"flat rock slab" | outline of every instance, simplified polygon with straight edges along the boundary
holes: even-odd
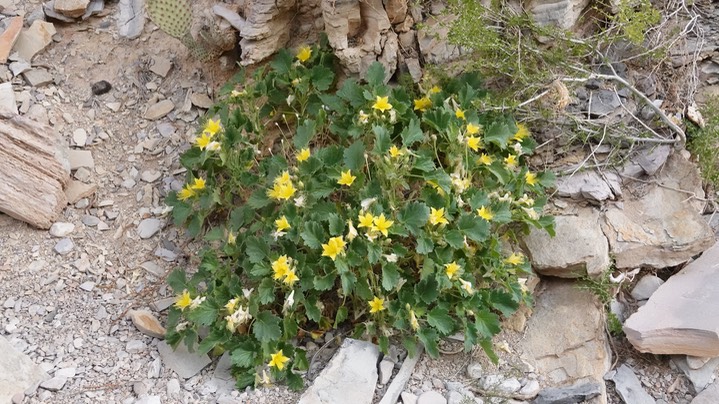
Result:
[[[621,194],[619,182],[615,175],[609,172],[607,173],[606,178],[611,182],[607,182],[604,177],[597,172],[592,170],[588,170],[576,173],[570,176],[560,177],[557,181],[557,195],[564,197],[569,197],[573,199],[583,199],[592,202],[599,202],[611,199],[615,200],[615,194]]]
[[[568,278],[580,277],[586,275],[593,277],[599,276],[610,264],[608,241],[602,232],[600,214],[598,210],[590,208],[578,209],[576,216],[555,216],[555,237],[551,237],[546,231],[534,229],[523,241],[534,268],[539,274]]]
[[[655,404],[655,400],[646,392],[638,378],[632,369],[626,365],[622,365],[613,375],[611,379],[615,384],[616,390],[625,403],[638,404]]]
[[[320,374],[314,382],[301,397],[299,403],[304,404],[366,403],[372,403],[375,388],[378,378],[377,365],[379,358],[379,348],[375,345],[367,342],[347,338],[344,341],[327,366]]]
[[[0,368],[0,403],[8,403],[12,402],[12,396],[18,393],[23,394],[25,390],[35,384],[47,379],[48,375],[27,356],[15,350],[9,342],[4,337],[0,336]]]
[[[13,48],[24,61],[31,62],[33,57],[40,51],[52,43],[52,36],[56,34],[56,30],[53,24],[39,20],[35,20],[29,28],[21,32],[17,39]]]
[[[186,346],[181,342],[175,350],[164,341],[160,341],[157,346],[160,355],[165,366],[174,371],[181,377],[185,379],[189,378],[197,374],[211,362],[210,358],[206,355],[200,355],[195,352],[189,352]]]
[[[628,339],[638,351],[659,354],[682,354],[703,357],[712,357],[719,356],[719,277],[719,243],[717,243],[696,260],[689,264],[677,274],[671,277],[654,292],[647,302],[625,322],[624,331]]]
[[[662,268],[681,264],[710,247],[714,244],[714,233],[700,215],[702,207],[690,201],[690,195],[704,196],[701,186],[701,179],[695,166],[678,153],[671,155],[656,182],[666,185],[662,187],[655,184],[635,183],[633,189],[621,204],[610,205],[607,209],[603,229],[609,240],[611,250],[615,257],[616,267],[620,269],[647,266]]]
[[[719,382],[715,382],[710,385],[703,391],[694,398],[691,402],[691,404],[714,404],[719,403]]]
[[[537,295],[534,313],[528,322],[525,337],[519,345],[523,358],[535,367],[538,373],[547,376],[547,386],[562,386],[581,382],[600,383],[602,396],[605,395],[603,378],[611,364],[611,356],[604,331],[603,308],[591,292],[579,288],[575,282],[563,280],[546,280]]]

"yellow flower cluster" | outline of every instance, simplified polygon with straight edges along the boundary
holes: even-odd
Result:
[[[267,194],[270,198],[278,200],[288,200],[295,194],[296,190],[292,182],[288,171],[284,171],[283,173],[275,178],[273,184],[273,188],[267,191]]]
[[[203,191],[206,187],[206,180],[202,178],[195,178],[191,184],[186,184],[183,188],[178,194],[178,198],[181,200],[187,200],[197,195],[199,191]]]
[[[194,143],[202,150],[207,149],[213,151],[220,150],[220,143],[213,140],[214,137],[222,128],[219,120],[215,120],[209,119],[206,124],[201,135],[195,138]]]
[[[275,280],[282,281],[286,284],[291,286],[295,282],[299,280],[298,276],[296,274],[292,258],[288,258],[287,255],[282,255],[276,260],[271,263],[271,267],[273,271],[273,277]]]
[[[358,217],[359,223],[357,227],[366,229],[368,239],[373,240],[379,232],[386,237],[388,237],[388,232],[394,222],[393,220],[388,220],[384,214],[377,216],[371,215],[373,214],[367,211],[364,215],[360,213]]]
[[[334,237],[329,239],[328,243],[321,245],[323,249],[322,256],[326,256],[330,258],[334,261],[338,255],[344,255],[346,243],[342,237]]]

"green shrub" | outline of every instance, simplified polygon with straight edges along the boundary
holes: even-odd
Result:
[[[715,191],[719,189],[719,157],[716,151],[719,146],[719,97],[710,97],[701,109],[701,113],[705,117],[706,123],[705,127],[701,128],[693,124],[687,124],[687,148],[692,154],[696,160],[701,172],[703,178]],[[710,195],[711,198],[716,195]]]
[[[167,339],[172,345],[198,343],[199,352],[230,352],[239,387],[285,379],[292,388],[302,388],[302,380],[295,372],[308,368],[304,350],[298,346],[299,340],[336,328],[352,329],[355,337],[373,340],[386,352],[390,337],[401,339],[411,356],[421,342],[431,356],[438,356],[438,338],[461,331],[467,350],[479,343],[491,356],[491,337],[500,331],[500,315],[510,315],[526,297],[517,279],[531,269],[525,256],[508,251],[507,245],[532,226],[552,230],[553,219],[541,213],[546,200],[544,189],[553,182],[553,174],[529,172],[525,159],[536,147],[527,129],[508,116],[476,110],[474,103],[487,96],[475,75],[468,74],[436,85],[414,100],[403,89],[386,86],[384,68],[377,63],[370,67],[366,85],[349,79],[336,89],[335,62],[324,41],[321,47],[303,48],[294,56],[283,49],[267,69],[256,70],[252,80],[223,89],[225,100],[213,111],[220,119],[208,121],[192,147],[180,159],[188,171],[184,190],[167,197],[177,225],[186,225],[190,236],[206,240],[198,270],[190,276],[178,269],[167,280],[179,298],[169,314]]]

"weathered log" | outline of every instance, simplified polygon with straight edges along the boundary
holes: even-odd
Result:
[[[61,144],[57,134],[52,128],[29,119],[9,112],[0,111],[0,211],[8,215],[42,229],[48,229],[68,203],[63,189],[70,179],[70,166],[65,148]]]

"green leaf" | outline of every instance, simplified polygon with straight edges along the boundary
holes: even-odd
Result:
[[[236,381],[235,386],[239,391],[243,391],[248,387],[254,385],[256,377],[254,368],[251,369],[253,370],[249,370],[236,374],[235,379]]]
[[[431,238],[423,234],[422,234],[417,237],[417,252],[420,254],[428,254],[434,250],[434,244]]]
[[[486,310],[481,310],[479,311],[475,311],[475,323],[478,333],[484,338],[490,338],[500,332],[500,324],[499,319],[497,315]]]
[[[325,291],[330,290],[333,286],[335,282],[336,277],[336,273],[332,272],[322,277],[315,275],[313,282],[314,288],[320,291]]]
[[[326,91],[330,87],[334,80],[334,72],[328,68],[322,65],[318,65],[313,67],[310,71],[310,75],[312,83],[317,91]]]
[[[222,227],[215,227],[205,234],[204,239],[207,241],[215,241],[222,240],[224,239],[225,229]]]
[[[380,155],[385,155],[391,146],[391,142],[390,135],[387,129],[379,125],[375,125],[372,130],[375,135],[375,143],[374,152]]]
[[[431,358],[439,358],[439,351],[437,343],[438,335],[433,329],[429,328],[421,328],[417,334],[420,340],[423,344],[428,354]]]
[[[300,235],[306,245],[311,248],[314,249],[320,248],[323,240],[325,239],[324,230],[320,224],[316,222],[309,222],[305,224],[304,229]]]
[[[296,337],[299,329],[297,322],[293,317],[294,316],[286,315],[283,318],[283,335],[286,340],[292,339],[292,338]]]
[[[293,139],[293,142],[296,149],[301,149],[307,147],[310,141],[315,134],[316,130],[316,121],[307,119],[301,125],[297,126],[295,135]]]
[[[298,391],[303,389],[304,387],[304,383],[303,378],[288,369],[287,374],[287,385],[291,390]]]
[[[490,165],[485,167],[496,177],[500,184],[504,185],[509,182],[511,177],[511,173],[507,169],[501,162],[495,161]]]
[[[338,326],[342,324],[348,317],[348,310],[346,306],[342,306],[338,308],[335,319],[334,328],[338,328]]]
[[[228,340],[228,335],[225,329],[213,329],[200,343],[197,350],[198,354],[202,355],[206,354],[216,347],[221,346]]]
[[[490,303],[493,308],[500,311],[505,317],[511,316],[519,307],[519,303],[515,301],[512,295],[508,293],[498,290],[493,290],[490,292],[489,299]]]
[[[453,248],[458,249],[462,249],[464,246],[464,237],[460,231],[456,230],[452,230],[447,232],[444,236],[445,241]]]
[[[216,320],[218,312],[218,308],[213,305],[211,301],[206,300],[197,307],[186,312],[185,316],[190,320],[201,326],[207,326],[211,324]]]
[[[492,343],[491,339],[486,338],[488,339],[484,339],[480,340],[479,344],[485,352],[490,360],[496,365],[499,361],[499,359],[496,353],[494,352]]]
[[[417,283],[415,287],[415,293],[424,303],[429,304],[435,301],[439,294],[439,286],[436,280],[432,277],[427,277],[429,278],[424,279]]]
[[[350,295],[356,282],[357,282],[357,278],[354,273],[350,272],[344,272],[340,274],[341,282],[343,293],[346,296]]]
[[[202,220],[198,214],[190,216],[190,220],[187,226],[187,231],[190,238],[194,238],[198,236],[202,228]]]
[[[349,147],[344,151],[344,162],[347,167],[352,170],[357,171],[361,169],[364,165],[365,161],[364,156],[365,150],[365,146],[363,142],[358,140]]]
[[[363,95],[363,90],[357,83],[354,79],[347,79],[343,84],[339,91],[337,91],[337,95],[343,99],[347,101],[356,109],[364,105],[366,101]]]
[[[489,237],[490,223],[472,214],[463,214],[457,222],[457,225],[460,231],[470,239],[476,242],[483,242]]]
[[[375,243],[371,242],[367,244],[367,258],[370,264],[374,264],[380,261],[382,253],[382,249],[379,243]]]
[[[336,236],[342,234],[344,230],[344,223],[340,217],[336,214],[330,214],[328,217],[329,227],[329,231],[331,236]]]
[[[173,204],[173,222],[176,226],[180,226],[184,224],[189,216],[194,212],[192,206],[188,204],[181,201],[178,201]],[[176,194],[171,194],[171,196],[176,198]]]
[[[384,67],[381,63],[377,62],[373,62],[368,69],[366,76],[366,80],[370,87],[375,87],[384,84],[386,75]]]
[[[448,129],[451,116],[446,112],[442,109],[432,109],[432,110],[425,112],[422,117],[423,121],[432,127],[438,132],[443,133]]]
[[[399,221],[405,225],[410,232],[416,235],[422,230],[420,228],[426,224],[429,218],[430,209],[424,203],[418,202],[410,202],[405,208],[401,210],[398,217]]]
[[[433,158],[428,156],[420,156],[415,159],[414,165],[414,169],[425,172],[431,172],[436,169]]]
[[[253,333],[258,340],[263,343],[267,343],[278,340],[281,336],[280,319],[268,311],[263,311],[256,316],[252,328]]]
[[[188,287],[184,270],[178,268],[173,270],[167,278],[168,285],[172,288],[175,293],[179,294]]]
[[[261,239],[254,236],[248,236],[245,242],[245,251],[247,256],[252,263],[259,263],[263,261],[268,257],[269,253],[269,248],[264,240]]]
[[[261,304],[269,304],[275,300],[274,284],[271,278],[263,279],[258,288],[259,299]]]
[[[382,287],[387,291],[394,289],[397,285],[401,277],[399,271],[399,267],[393,263],[385,263],[382,268]]]
[[[454,329],[454,320],[449,314],[447,310],[439,307],[436,307],[428,313],[427,319],[429,324],[433,327],[437,329],[441,334],[446,335],[450,334]]]
[[[230,357],[233,365],[244,368],[249,368],[254,366],[254,362],[257,355],[258,349],[253,343],[245,342],[231,352]]]
[[[279,51],[277,55],[270,64],[273,70],[282,75],[288,74],[292,67],[293,61],[293,57],[288,50],[283,48]]]
[[[484,141],[487,143],[493,143],[503,149],[506,148],[507,144],[509,140],[514,134],[510,129],[508,125],[504,122],[496,121],[491,124],[486,128],[484,136]]]
[[[263,189],[258,189],[250,195],[247,201],[248,206],[253,209],[259,209],[268,205],[272,202],[267,195],[266,191]]]
[[[423,141],[425,137],[420,127],[418,120],[413,118],[409,123],[404,129],[401,134],[402,141],[404,146],[409,147],[413,145],[414,143]]]
[[[308,318],[316,323],[319,323],[322,317],[321,312],[316,303],[316,299],[313,297],[308,297],[305,303],[305,311]]]

